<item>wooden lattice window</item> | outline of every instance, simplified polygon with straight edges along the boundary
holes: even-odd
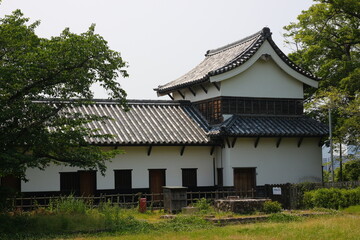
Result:
[[[115,189],[122,190],[128,190],[132,188],[132,170],[114,170],[115,180]]]
[[[78,193],[80,188],[80,179],[79,172],[60,172],[60,191],[66,193]]]
[[[197,169],[195,168],[186,168],[182,169],[182,185],[186,187],[191,188],[197,187]]]

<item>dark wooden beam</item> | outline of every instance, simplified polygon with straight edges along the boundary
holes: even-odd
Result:
[[[177,92],[180,94],[183,99],[185,99],[185,97],[183,93],[179,90]]]
[[[319,139],[318,146],[321,147],[322,147],[322,146],[324,143],[321,137]]]
[[[279,137],[277,141],[276,146],[278,148],[281,142],[282,138],[283,137]]]
[[[257,137],[254,144],[254,147],[257,148],[260,138],[261,137]]]
[[[215,148],[215,146],[212,146],[210,151],[210,155],[213,155]]]
[[[152,150],[152,146],[149,146],[148,150],[147,155],[150,156]]]
[[[196,92],[190,87],[188,88],[191,93],[195,96],[196,96]]]
[[[232,142],[232,148],[234,148],[237,138],[238,137],[234,137],[233,141]]]
[[[182,157],[185,149],[185,145],[183,146],[182,147],[180,151],[180,154]]]
[[[208,90],[201,84],[200,86],[207,95]]]
[[[230,143],[229,138],[225,138],[226,143],[229,149],[231,147]]]
[[[170,100],[174,100],[173,96],[169,93],[167,95],[172,99]]]
[[[215,82],[213,82],[213,85],[218,89],[216,90],[220,91],[220,86]]]
[[[298,141],[297,145],[298,149],[301,145],[303,141],[303,137],[300,137]]]

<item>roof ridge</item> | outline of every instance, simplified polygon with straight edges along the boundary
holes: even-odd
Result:
[[[256,33],[246,37],[242,39],[226,45],[215,49],[207,50],[206,54],[205,55],[206,57],[214,55],[227,50],[254,39],[254,38],[259,37],[259,35],[263,32],[261,31],[260,31]]]
[[[89,105],[87,104],[115,104],[119,103],[119,100],[113,99],[69,99],[51,98],[47,98],[45,99],[39,99],[33,100],[33,102],[46,103],[52,102],[57,103],[62,103],[71,104],[76,102],[77,103]],[[191,105],[191,102],[188,100],[165,100],[143,99],[126,99],[126,102],[130,105]]]
[[[205,56],[211,56],[217,54],[221,52],[237,46],[244,43],[249,41],[257,37],[261,37],[261,36],[265,38],[270,37],[271,35],[270,29],[268,27],[264,27],[263,29],[251,35],[239,40],[221,47],[215,49],[209,50],[206,52]]]
[[[129,105],[185,105],[190,104],[192,103],[188,100],[156,100],[148,99],[150,100],[134,99],[129,99],[127,101]]]

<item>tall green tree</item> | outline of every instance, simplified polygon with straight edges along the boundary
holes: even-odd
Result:
[[[119,53],[110,49],[104,39],[94,32],[95,27],[91,26],[87,31],[81,34],[75,34],[66,29],[58,36],[49,39],[38,37],[35,31],[40,22],[29,23],[29,19],[24,17],[20,10],[16,10],[11,14],[0,19],[0,177],[11,174],[23,177],[26,169],[31,167],[43,168],[52,163],[94,169],[105,170],[105,161],[114,156],[116,151],[103,151],[98,147],[90,145],[85,139],[92,136],[108,138],[112,136],[98,134],[84,127],[84,124],[93,121],[99,121],[107,117],[72,113],[68,108],[70,102],[72,107],[90,103],[93,96],[91,89],[92,84],[98,83],[109,92],[111,98],[117,100],[126,109],[126,94],[117,81],[117,77],[127,77],[126,65]]]
[[[285,26],[287,42],[294,48],[294,52],[288,55],[293,61],[322,78],[317,91],[313,89],[306,89],[306,96],[310,99],[312,114],[327,123],[328,109],[332,111],[334,123],[334,136],[341,142],[360,144],[359,133],[360,135],[360,128],[358,120],[360,113],[359,105],[360,85],[360,20],[359,16],[360,8],[360,1],[356,0],[315,0],[316,4],[312,5],[308,10],[304,11],[297,17],[297,21]]]

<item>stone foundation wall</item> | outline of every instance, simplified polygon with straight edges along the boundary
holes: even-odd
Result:
[[[268,201],[272,201],[269,199],[241,199],[231,198],[229,199],[223,199],[215,200],[215,208],[220,211],[228,212],[231,211],[231,212],[243,214],[252,213],[256,211],[261,211],[265,202]]]

